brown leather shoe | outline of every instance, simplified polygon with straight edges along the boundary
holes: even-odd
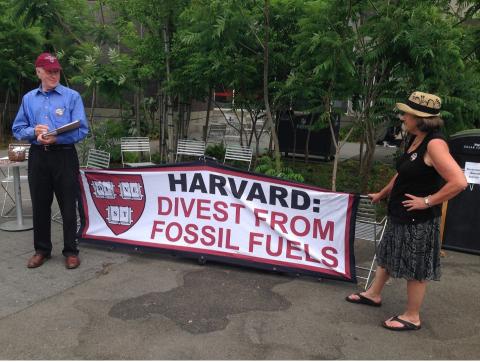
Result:
[[[65,259],[65,265],[67,269],[73,269],[77,268],[80,264],[81,263],[79,257],[74,255],[70,255],[72,256],[67,256]]]
[[[41,266],[44,262],[50,258],[50,256],[46,256],[41,254],[35,254],[28,260],[27,267],[30,268],[36,268]]]

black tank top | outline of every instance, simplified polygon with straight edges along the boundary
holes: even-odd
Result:
[[[434,167],[425,164],[424,159],[428,144],[433,139],[446,139],[440,132],[437,131],[428,133],[423,141],[416,149],[409,153],[407,152],[416,137],[414,137],[407,144],[406,149],[403,155],[399,157],[396,163],[396,168],[398,175],[391,191],[388,207],[388,211],[393,222],[404,224],[413,224],[426,221],[441,215],[441,205],[437,205],[423,210],[417,210],[409,211],[402,205],[402,201],[407,200],[406,193],[416,196],[423,197],[436,193],[442,186],[443,180]]]

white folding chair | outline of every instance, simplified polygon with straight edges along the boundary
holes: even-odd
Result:
[[[376,270],[376,254],[375,249],[377,245],[383,237],[386,225],[387,225],[387,219],[385,215],[379,222],[377,218],[376,210],[369,197],[365,195],[361,195],[357,213],[355,228],[355,238],[361,240],[373,242],[374,251],[373,252],[373,257],[368,266],[356,266],[356,268],[366,274],[366,276],[361,276],[357,275],[357,278],[365,280],[365,291],[370,286],[373,274]]]
[[[90,149],[88,152],[87,161],[86,165],[81,167],[97,169],[102,169],[109,168],[110,162],[110,153],[105,151],[94,149]],[[61,224],[63,222],[61,213],[62,212],[58,211],[52,215],[52,220]]]
[[[227,145],[224,159],[223,163],[225,164],[226,160],[233,160],[237,161],[248,162],[248,170],[250,170],[252,158],[252,152],[251,148],[238,145],[232,145]]]
[[[0,184],[4,192],[1,211],[0,216],[5,217],[13,217],[9,214],[15,207],[15,201],[14,197],[9,190],[10,185],[13,185],[13,176],[10,167],[8,167],[6,173],[2,172],[3,179],[2,179]],[[25,150],[25,159],[28,160],[30,144],[26,143],[13,143],[9,145],[9,149],[19,147],[23,147]],[[20,175],[20,182],[28,182],[28,175]],[[7,199],[9,198],[12,203],[7,210]],[[8,160],[8,156],[4,158]]]
[[[211,124],[208,129],[207,138],[207,143],[223,143],[225,136],[227,128],[227,124]]]
[[[87,162],[85,167],[90,168],[96,168],[100,169],[109,168],[110,162],[110,153],[105,151],[94,149],[90,149],[88,153]]]
[[[122,164],[124,168],[126,166],[131,167],[140,167],[156,165],[151,161],[150,141],[148,137],[121,137],[121,152]],[[139,162],[128,162],[128,154],[138,157]],[[141,161],[143,157],[148,159],[148,161]]]
[[[204,141],[200,141],[188,139],[179,139],[178,142],[175,162],[177,162],[178,158],[183,155],[190,156],[196,156],[200,157],[205,155],[205,149],[206,145]]]
[[[6,217],[8,214],[13,208],[15,204],[15,200],[13,196],[8,190],[8,186],[11,181],[9,180],[13,181],[13,177],[10,173],[10,167],[8,167],[5,172],[3,168],[0,168],[0,175],[1,179],[0,181],[0,185],[3,190],[3,195],[2,208],[0,214],[1,216]],[[7,204],[7,198],[8,200],[9,198],[13,205],[6,213],[5,211],[6,206]],[[0,159],[3,162],[8,162],[8,156],[5,156]]]

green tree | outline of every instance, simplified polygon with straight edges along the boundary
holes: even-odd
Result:
[[[289,30],[295,22],[295,18],[291,18],[301,1],[279,0],[271,3],[263,1],[234,1],[205,0],[193,2],[182,14],[180,24],[174,45],[174,53],[177,66],[173,77],[176,87],[183,88],[201,99],[209,95],[212,88],[218,84],[235,91],[233,110],[238,118],[240,138],[244,140],[244,113],[249,114],[253,124],[260,118],[266,118],[267,127],[272,133],[273,139],[276,139],[276,129],[273,123],[273,116],[280,105],[282,99],[275,96],[279,88],[290,72],[289,63],[291,48],[285,41],[289,40]],[[260,133],[264,128],[253,125],[251,134],[245,140],[249,145],[254,135],[258,146]],[[276,160],[279,160],[279,141],[275,141]]]
[[[114,101],[119,101],[130,87],[127,81],[131,76],[134,65],[132,61],[127,55],[121,54],[115,49],[111,48],[104,54],[99,46],[85,43],[77,50],[76,55],[69,58],[69,63],[78,69],[77,74],[71,78],[74,83],[85,85],[88,93],[91,97],[91,101],[89,115],[90,128],[93,138],[95,139],[94,117],[93,117],[99,92]]]
[[[171,48],[180,13],[188,2],[184,0],[140,0],[136,1],[122,0],[112,0],[107,2],[116,15],[116,24],[120,31],[121,42],[131,50],[131,55],[138,65],[136,84],[141,84],[144,79],[156,79],[158,84],[158,103],[162,103],[161,109],[160,126],[161,132],[160,147],[162,155],[173,161],[178,125],[173,118],[173,106],[174,100],[178,100],[169,87],[171,76],[175,66],[172,62]]]
[[[52,51],[59,49],[57,45],[59,38],[55,36],[55,32],[60,32],[65,40],[65,36],[80,45],[83,41],[78,34],[83,33],[85,35],[84,20],[88,15],[87,6],[85,2],[80,0],[12,0],[11,2],[16,16],[26,27],[37,25],[41,28],[46,41],[47,50]]]
[[[461,28],[463,35],[462,41],[460,45],[462,57],[465,67],[463,72],[451,75],[450,83],[452,88],[448,100],[449,120],[446,124],[447,132],[452,133],[467,128],[475,127],[480,129],[480,103],[474,100],[480,99],[480,0],[472,1],[458,1],[458,8],[453,13],[456,18],[456,22],[455,26]]]
[[[191,3],[181,14],[179,19],[178,30],[174,37],[172,56],[176,66],[172,73],[172,78],[170,84],[172,90],[185,98],[193,98],[199,100],[208,99],[207,112],[204,134],[205,140],[208,127],[210,110],[212,102],[213,89],[218,85],[229,84],[230,78],[232,43],[231,37],[236,35],[231,31],[235,21],[235,14],[229,7],[229,3],[222,1],[197,1]]]
[[[375,132],[376,125],[388,108],[392,109],[395,101],[405,99],[411,91],[416,89],[436,93],[442,96],[450,94],[452,77],[463,72],[464,64],[461,54],[460,44],[462,40],[462,31],[455,24],[454,20],[446,10],[447,2],[430,2],[402,1],[395,5],[388,2],[369,2],[356,12],[357,16],[354,19],[356,33],[356,73],[361,81],[361,89],[358,95],[357,107],[365,129],[366,152],[362,158],[361,169],[362,189],[365,190],[372,164],[376,141]]]
[[[33,61],[38,54],[43,40],[41,36],[38,28],[25,28],[19,23],[15,21],[9,6],[9,2],[1,0],[0,3],[0,18],[0,89],[3,89],[4,99],[0,100],[3,105],[0,115],[0,140],[6,141],[11,133],[12,114],[9,111],[11,103],[19,103],[21,100],[22,86],[25,80],[36,80]],[[13,100],[16,95],[17,99]]]
[[[309,134],[311,130],[327,126],[331,129],[332,139],[336,149],[332,177],[332,190],[336,190],[336,178],[339,152],[353,130],[352,127],[342,142],[338,142],[334,134],[332,120],[334,116],[333,104],[335,99],[344,99],[349,97],[357,86],[354,69],[354,30],[348,25],[351,18],[351,13],[347,7],[336,7],[326,1],[312,1],[304,5],[304,11],[298,25],[298,31],[292,36],[295,41],[294,54],[295,64],[281,93],[285,97],[289,97],[295,109],[320,115],[310,127]],[[306,160],[308,160],[309,137],[307,137],[306,150]]]
[[[366,150],[361,156],[361,171],[362,189],[366,190],[376,145],[376,132],[379,122],[385,121],[386,117],[393,117],[392,110],[396,101],[405,99],[412,90],[424,90],[442,95],[448,95],[452,90],[452,78],[464,72],[464,66],[460,45],[463,35],[462,29],[455,27],[455,20],[448,12],[448,1],[424,2],[404,0],[393,3],[382,1],[346,1],[310,1],[306,6],[319,7],[328,15],[325,22],[316,23],[318,12],[307,12],[303,22],[311,25],[300,34],[306,42],[306,47],[316,45],[315,49],[320,55],[314,58],[314,64],[303,63],[302,76],[306,77],[310,74],[328,75],[330,73],[338,74],[329,76],[336,81],[322,83],[325,96],[320,98],[324,100],[324,112],[328,110],[329,105],[333,99],[328,94],[338,97],[342,92],[330,92],[330,84],[338,90],[351,90],[345,93],[353,103],[353,110],[359,125],[363,128]],[[446,97],[446,108],[448,112],[448,103],[455,99]],[[342,14],[347,16],[339,18],[334,14]],[[311,33],[311,41],[307,38]]]

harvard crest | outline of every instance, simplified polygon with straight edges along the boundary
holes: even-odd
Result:
[[[140,218],[144,210],[145,204],[145,193],[143,180],[141,175],[123,174],[108,175],[89,173],[86,176],[92,198],[96,207],[106,224],[115,235],[122,234],[131,228]]]

